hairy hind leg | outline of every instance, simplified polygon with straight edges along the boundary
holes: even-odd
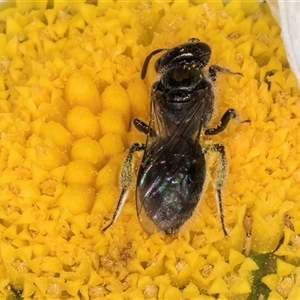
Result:
[[[133,143],[122,165],[120,173],[120,179],[121,193],[115,210],[112,218],[108,225],[104,227],[101,231],[104,232],[115,222],[119,215],[122,209],[122,208],[126,201],[127,192],[130,185],[132,181],[133,176],[132,175],[133,171],[132,168],[132,164],[133,156],[134,152],[139,151],[145,150],[145,144],[135,143]]]
[[[215,186],[216,192],[216,200],[221,222],[222,230],[226,238],[227,236],[228,238],[228,234],[226,230],[224,212],[222,200],[222,191],[227,175],[227,166],[225,150],[224,146],[222,144],[216,143],[218,144],[212,144],[204,145],[202,146],[204,154],[206,158],[207,161],[212,154],[217,154],[216,170],[215,171],[212,177],[214,188]]]

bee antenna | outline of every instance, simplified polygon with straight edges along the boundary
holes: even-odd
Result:
[[[152,57],[158,53],[163,52],[161,51],[165,51],[168,49],[157,49],[153,51],[146,57],[146,58],[143,64],[142,70],[141,73],[141,79],[144,79],[146,75],[149,63]]]

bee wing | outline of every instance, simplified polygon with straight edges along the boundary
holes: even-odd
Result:
[[[172,112],[172,118],[169,117],[169,108],[164,110],[158,102],[154,98],[153,105],[153,111],[152,116],[153,122],[153,126],[160,137],[175,135],[179,135],[185,138],[192,137],[195,132],[198,139],[199,134],[198,134],[207,123],[210,119],[213,105],[213,100],[214,98],[211,87],[207,89],[202,89],[194,93],[195,94],[190,97],[194,99],[188,103],[179,103],[177,107],[181,108],[177,111]]]
[[[198,143],[203,124],[206,122],[207,116],[206,117],[208,107],[211,107],[212,95],[211,90],[205,91],[201,90],[199,102],[198,100],[189,110],[184,118],[182,119],[173,135],[179,135],[184,138],[190,135],[190,132],[193,132],[193,128],[198,127],[195,131],[195,139]]]
[[[188,110],[171,133],[158,114],[159,110],[153,104],[153,113],[152,118],[155,129],[158,134],[154,137],[148,137],[147,144],[142,164],[139,171],[136,194],[137,203],[137,211],[139,219],[144,229],[152,234],[158,229],[148,216],[155,215],[155,213],[161,206],[165,200],[163,196],[164,190],[168,189],[168,194],[183,196],[183,187],[190,178],[191,174],[190,169],[195,159],[199,159],[199,147],[198,143],[206,112],[212,100],[212,94],[204,90],[200,90],[198,100]],[[144,210],[147,205],[147,211]]]
[[[158,139],[161,139],[168,136],[170,137],[167,143],[165,143],[161,148],[166,148],[175,149],[177,146],[180,150],[180,143],[178,146],[174,140],[178,136],[185,140],[192,138],[198,144],[203,125],[205,127],[207,122],[210,118],[212,112],[207,109],[212,107],[213,94],[211,89],[201,89],[195,97],[196,101],[185,111],[185,115],[177,122],[165,122],[166,117],[165,116],[166,112],[162,111],[159,105],[157,105],[158,101],[154,99],[152,102],[153,107],[151,112],[150,125],[158,134],[152,139],[147,140],[146,147],[154,142]],[[159,155],[155,155],[156,160],[160,159]]]

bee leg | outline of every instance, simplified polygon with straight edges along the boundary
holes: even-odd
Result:
[[[141,120],[137,118],[134,118],[133,121],[133,123],[136,129],[141,132],[147,135],[148,135],[150,127],[144,122]]]
[[[247,122],[250,122],[250,120],[242,120],[240,119],[238,111],[232,108],[230,108],[224,113],[220,121],[218,126],[214,128],[210,128],[206,130],[205,130],[204,134],[207,135],[213,135],[217,134],[221,132],[226,128],[228,124],[231,119],[239,119],[237,120],[241,123]]]
[[[203,151],[206,158],[211,154],[214,153],[218,154],[217,155],[217,163],[215,173],[212,177],[213,177],[213,184],[216,190],[216,198],[218,210],[220,217],[221,222],[222,230],[226,238],[229,236],[226,230],[224,213],[222,201],[222,188],[223,188],[227,173],[227,167],[225,149],[223,145],[218,143],[216,144],[203,145]]]
[[[246,233],[245,244],[244,243],[243,253],[244,255],[249,256],[250,250],[251,250],[252,236],[252,228],[253,218],[251,212],[248,210],[247,210],[244,217],[243,224],[244,229]]]
[[[155,131],[144,122],[142,120],[135,118],[133,119],[133,123],[137,130],[148,135],[152,137],[155,137],[157,135]]]
[[[115,222],[119,215],[121,211],[124,204],[125,204],[128,188],[129,188],[132,181],[132,175],[133,171],[132,168],[132,164],[133,156],[134,152],[139,151],[145,150],[145,144],[137,143],[133,143],[122,165],[120,173],[120,185],[122,190],[121,191],[117,205],[112,218],[109,224],[100,231],[104,232]]]
[[[244,76],[241,73],[237,72],[232,72],[230,69],[226,68],[216,65],[211,65],[209,68],[209,75],[213,82],[217,81],[216,80],[217,74],[219,73],[235,75],[239,75]]]

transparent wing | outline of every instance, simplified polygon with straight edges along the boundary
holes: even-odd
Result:
[[[161,143],[161,147],[157,149],[157,153],[152,157],[153,163],[160,162],[161,159],[160,154],[165,152],[167,148],[171,153],[175,153],[180,155],[182,146],[181,144],[182,140],[193,139],[194,143],[198,144],[203,125],[207,118],[206,115],[208,109],[212,104],[213,95],[211,89],[204,89],[199,92],[196,99],[197,99],[186,111],[184,116],[176,123],[168,124],[164,121],[164,116],[165,112],[160,108],[157,101],[153,100],[152,103],[150,122],[149,126],[155,130],[156,135],[148,138],[146,145],[146,152],[153,143],[157,143],[158,140],[164,139],[165,143]],[[192,156],[188,158],[188,160],[193,160]],[[164,138],[168,137],[168,139]],[[171,160],[172,155],[170,157]]]
[[[180,190],[182,181],[190,180],[190,168],[193,162],[196,158],[196,149],[199,149],[199,139],[208,106],[211,105],[211,100],[212,94],[202,89],[198,96],[198,100],[194,102],[186,112],[186,113],[171,131],[166,125],[160,115],[161,111],[154,100],[152,104],[152,113],[150,121],[150,125],[156,132],[156,136],[148,136],[146,148],[138,176],[136,195],[137,203],[137,212],[141,223],[145,230],[149,232],[156,231],[155,225],[147,216],[144,209],[145,205],[145,201],[152,201],[151,205],[154,209],[160,206],[164,200],[155,195],[161,194],[163,189],[172,188],[172,194],[180,193],[182,197],[185,191]],[[146,192],[140,190],[146,186],[147,190]],[[189,134],[193,131],[193,135]]]

